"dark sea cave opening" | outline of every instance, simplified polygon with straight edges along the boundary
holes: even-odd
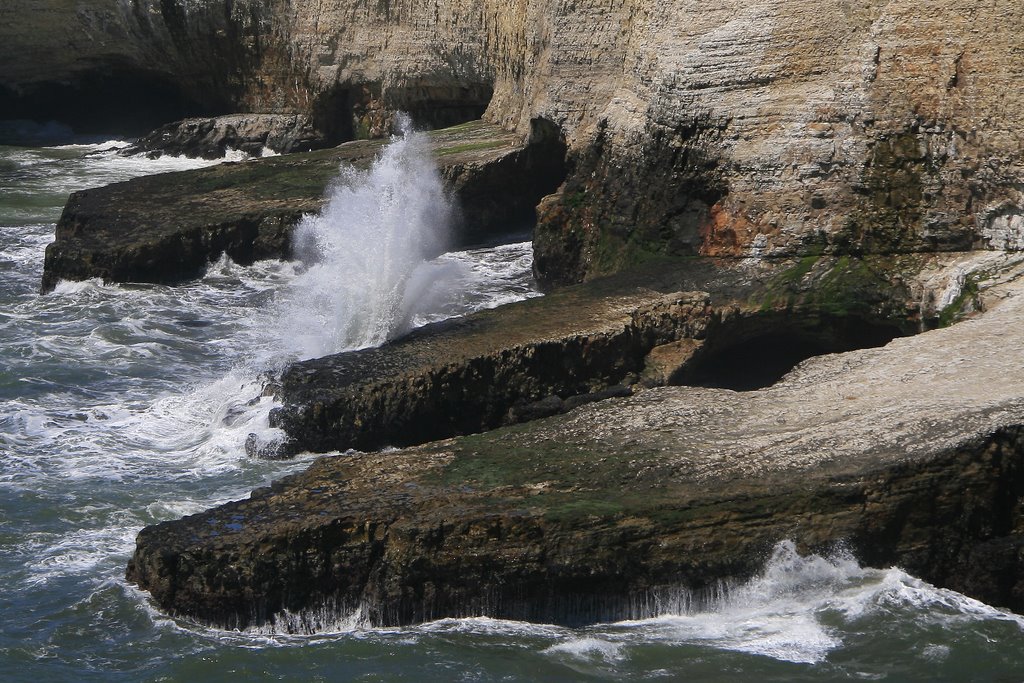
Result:
[[[751,391],[768,387],[776,383],[802,361],[816,356],[883,346],[898,337],[907,335],[907,331],[897,323],[858,316],[802,315],[791,313],[773,313],[747,317],[723,323],[710,332],[704,346],[671,382],[675,384],[742,391]]]
[[[48,82],[16,92],[9,88],[0,87],[0,144],[66,144],[84,139],[103,139],[141,136],[166,123],[194,116],[204,116],[226,113],[224,106],[196,101],[164,74],[128,68],[105,68],[84,73],[64,82]]]
[[[490,83],[470,82],[441,86],[410,84],[403,87],[391,87],[385,92],[379,83],[357,83],[339,82],[317,95],[311,111],[314,123],[332,144],[370,137],[378,137],[390,133],[390,118],[393,112],[401,111],[409,115],[416,129],[429,130],[450,127],[482,118],[493,96],[493,87]]]

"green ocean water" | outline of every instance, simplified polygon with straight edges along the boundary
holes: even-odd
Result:
[[[262,430],[269,404],[247,405],[259,391],[259,375],[283,357],[275,337],[283,293],[313,272],[289,263],[265,262],[246,268],[221,260],[198,282],[181,287],[67,282],[46,297],[37,294],[45,247],[69,192],[142,174],[189,168],[201,161],[118,157],[106,143],[44,148],[0,147],[0,582],[0,681],[222,681],[231,678],[258,681],[1019,681],[1024,680],[1024,620],[955,593],[930,586],[895,568],[865,568],[850,557],[799,557],[787,543],[777,547],[759,578],[727,588],[710,608],[578,629],[479,618],[443,621],[400,629],[372,629],[353,615],[335,615],[321,633],[299,636],[268,632],[223,632],[166,617],[153,608],[145,594],[124,582],[123,572],[139,528],[247,495],[249,490],[307,465],[309,458],[287,463],[249,460],[241,447],[248,432]],[[518,243],[450,255],[416,277],[452,282],[412,318],[419,322],[529,295],[529,245]],[[345,268],[335,268],[330,277],[352,280]]]

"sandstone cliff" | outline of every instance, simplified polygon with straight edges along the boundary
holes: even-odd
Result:
[[[0,90],[10,112],[59,114],[62,94],[134,89],[184,110],[309,113],[338,140],[380,124],[381,109],[401,107],[436,125],[471,118],[488,104],[486,118],[528,135],[531,120],[542,118],[555,123],[569,142],[576,170],[561,194],[544,202],[538,236],[538,270],[554,283],[577,280],[668,252],[736,256],[1018,248],[1024,241],[1024,204],[1019,187],[1024,108],[1017,84],[1024,69],[1024,56],[1015,46],[1024,21],[1024,6],[1008,0],[977,6],[944,0],[924,6],[908,0],[851,4],[844,0],[662,3],[645,0],[390,1],[330,0],[298,4],[279,0],[44,0],[12,0],[0,8]]]
[[[674,255],[716,256],[759,267],[775,260],[757,304],[767,311],[792,308],[791,284],[812,283],[804,295],[815,315],[864,305],[862,282],[885,283],[871,260],[927,252],[1021,249],[1024,239],[1021,144],[1024,5],[1007,0],[984,3],[820,0],[754,1],[554,0],[317,0],[8,0],[0,10],[0,106],[12,116],[61,116],[73,97],[84,126],[115,115],[125,100],[142,116],[244,112],[304,114],[332,142],[386,129],[389,112],[400,107],[433,126],[483,116],[520,137],[565,139],[570,169],[563,185],[540,202],[535,244],[537,273],[553,285],[577,281]],[[334,458],[252,499],[144,531],[129,574],[170,610],[233,626],[263,622],[282,611],[365,605],[385,624],[465,612],[560,620],[611,618],[665,586],[697,586],[750,571],[759,550],[786,534],[810,546],[847,538],[868,563],[898,562],[927,578],[1021,610],[1022,397],[1019,386],[1021,286],[1003,291],[1009,300],[979,320],[865,352],[813,360],[777,387],[743,395],[712,389],[664,388],[526,425],[392,453]],[[920,267],[907,286],[946,318],[962,310],[988,272],[929,295]]]

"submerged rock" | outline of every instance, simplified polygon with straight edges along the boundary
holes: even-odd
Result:
[[[748,392],[692,387],[664,387],[588,405],[564,415],[399,451],[320,458],[306,471],[254,492],[250,498],[143,530],[128,570],[128,578],[150,592],[162,610],[233,628],[271,623],[297,630],[313,628],[315,614],[361,610],[375,624],[395,624],[476,614],[568,624],[649,615],[672,590],[710,588],[725,577],[745,577],[758,569],[771,545],[785,537],[813,550],[842,541],[868,565],[898,564],[910,573],[997,605],[1024,610],[1024,388],[1018,378],[1024,363],[1024,285],[1020,280],[989,290],[986,313],[957,325],[894,341],[884,347],[808,359],[774,387]]]

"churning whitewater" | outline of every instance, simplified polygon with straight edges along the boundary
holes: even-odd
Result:
[[[272,438],[265,421],[272,399],[260,397],[265,376],[291,360],[381,343],[421,324],[532,296],[530,244],[524,241],[451,252],[450,206],[418,136],[411,132],[395,139],[366,173],[343,169],[323,213],[305,219],[297,233],[298,260],[241,267],[225,259],[211,265],[202,280],[179,287],[62,283],[51,295],[38,295],[44,249],[68,192],[144,174],[196,167],[210,162],[118,156],[116,142],[55,147],[0,147],[0,577],[0,670],[9,681],[127,681],[317,680],[544,681],[587,680],[962,680],[1012,677],[1024,669],[1021,619],[919,581],[897,569],[864,569],[847,555],[801,557],[788,542],[777,546],[759,577],[698,598],[681,590],[642,620],[574,629],[485,619],[446,620],[403,629],[368,629],[356,615],[323,615],[313,636],[285,635],[292,627],[238,633],[213,630],[159,614],[122,576],[139,528],[235,499],[310,462],[271,462],[245,457],[243,443],[251,431]]]
[[[278,334],[278,339],[293,338],[303,359],[345,350],[376,346],[409,329],[413,316],[441,307],[454,291],[455,268],[427,262],[445,251],[450,239],[451,210],[438,173],[427,152],[425,136],[410,132],[386,147],[378,161],[366,172],[344,167],[321,214],[306,217],[297,228],[293,246],[305,268],[284,293],[280,304],[281,331],[298,331],[297,335]]]

